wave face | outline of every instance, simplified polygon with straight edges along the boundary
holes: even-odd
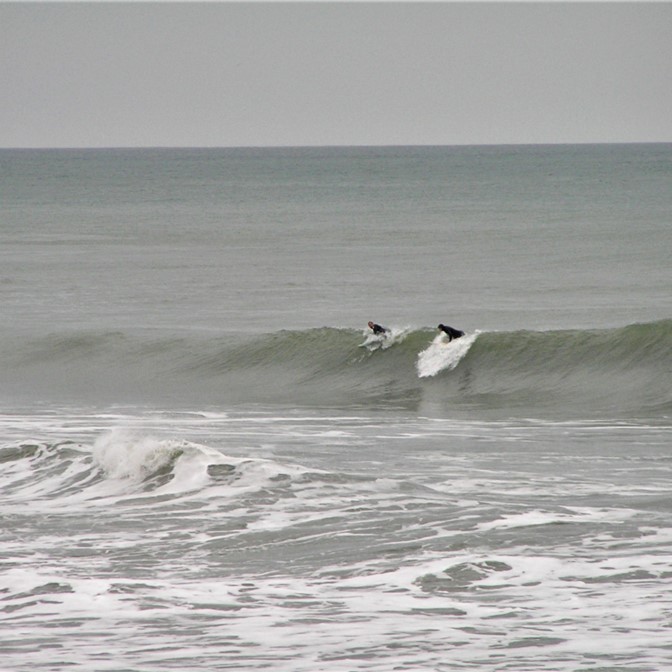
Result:
[[[184,407],[249,403],[343,407],[393,407],[439,414],[492,412],[527,417],[552,416],[646,416],[672,412],[672,319],[611,329],[550,331],[476,332],[448,344],[431,329],[394,329],[388,338],[373,337],[354,329],[325,328],[254,335],[222,335],[106,332],[77,332],[5,339],[2,343],[3,371],[2,390],[13,399],[84,401],[92,403],[126,403],[169,404]]]

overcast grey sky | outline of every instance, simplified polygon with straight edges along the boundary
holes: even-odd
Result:
[[[0,147],[367,145],[672,141],[672,3],[567,4],[563,3],[393,3],[347,4],[342,3],[26,4],[0,3]]]

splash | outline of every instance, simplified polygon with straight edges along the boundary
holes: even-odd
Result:
[[[184,442],[169,440],[162,440],[147,436],[143,436],[126,429],[115,429],[106,433],[97,439],[93,448],[94,461],[102,468],[108,478],[129,480],[135,482],[140,482],[166,469],[171,469],[177,459],[183,454],[185,447]]]
[[[465,336],[451,342],[447,341],[444,334],[437,335],[428,348],[419,353],[416,365],[417,373],[420,378],[433,377],[442,371],[454,369],[468,352],[480,332],[476,332],[473,334]]]
[[[385,350],[395,345],[403,342],[413,331],[410,327],[401,328],[391,327],[387,333],[381,334],[373,334],[367,330],[364,332],[365,340],[359,347],[364,348],[370,351],[380,350]]]

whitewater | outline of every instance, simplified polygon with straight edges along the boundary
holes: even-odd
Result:
[[[0,150],[0,304],[0,671],[7,672],[218,670],[478,672],[656,672],[672,668],[672,534],[670,530],[672,467],[672,270],[669,263],[672,145],[597,146],[84,150]],[[435,327],[441,321],[466,334],[450,343]],[[385,338],[370,333],[369,319],[389,327]]]
[[[179,416],[174,414],[77,416],[66,414],[3,418],[4,435],[40,432],[55,442],[11,441],[2,447],[3,572],[0,582],[4,669],[266,669],[270,663],[281,670],[502,669],[557,669],[648,669],[664,669],[669,661],[670,578],[672,574],[669,524],[669,426],[626,423],[482,423],[403,418],[372,414],[274,414],[260,412]]]

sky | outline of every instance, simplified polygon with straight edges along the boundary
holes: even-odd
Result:
[[[11,3],[0,1],[0,147],[166,147],[511,144],[515,143],[672,142],[672,3],[401,2],[207,3]]]

